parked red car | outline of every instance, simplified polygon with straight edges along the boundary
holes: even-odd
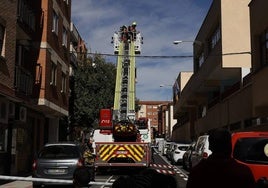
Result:
[[[235,159],[239,162],[246,165],[251,169],[253,174],[256,181],[261,178],[264,177],[268,178],[268,132],[238,132],[232,134],[232,147],[233,149],[232,154]]]

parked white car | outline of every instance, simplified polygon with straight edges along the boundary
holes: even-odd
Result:
[[[187,149],[190,145],[191,144],[176,143],[174,146],[174,150],[172,151],[171,160],[171,164],[180,164],[182,163],[183,155],[186,151]]]
[[[166,141],[165,143],[163,155],[166,156],[167,155],[167,151],[170,146],[172,142],[170,142]]]
[[[191,163],[192,167],[196,166],[202,159],[205,159],[212,153],[210,149],[209,151],[209,146],[208,135],[203,135],[198,137],[196,144],[193,151],[192,152],[191,159]]]
[[[175,142],[171,142],[168,146],[166,152],[166,156],[168,160],[171,160],[173,153],[173,152],[175,149],[176,142],[175,144]]]
[[[186,170],[190,170],[192,166],[191,161],[191,157],[193,149],[194,150],[196,142],[192,142],[191,144],[187,149],[183,156],[182,163],[183,168]]]

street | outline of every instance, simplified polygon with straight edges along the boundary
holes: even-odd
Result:
[[[104,185],[100,185],[99,186],[99,182],[108,183],[112,184],[119,176],[128,174],[127,173],[127,171],[110,171],[104,174],[97,174],[95,180],[98,184],[98,185],[93,185],[90,187],[95,188],[107,188],[112,186]],[[188,176],[188,172],[183,169],[182,166],[178,165],[176,165],[175,167],[174,165],[175,177],[177,181],[178,188],[185,188]],[[32,182],[30,181],[14,181],[9,183],[1,185],[0,188],[32,188]],[[154,153],[154,159],[155,163],[153,164],[162,165],[171,165],[167,159],[163,156],[157,153]]]

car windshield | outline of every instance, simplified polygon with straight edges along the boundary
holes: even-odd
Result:
[[[179,146],[178,149],[182,151],[186,151],[188,147],[189,146]]]
[[[72,146],[64,145],[66,146],[48,146],[43,149],[39,154],[38,157],[44,159],[61,159],[74,158],[78,158],[79,156],[79,152],[77,148]]]
[[[236,159],[243,162],[248,163],[264,164],[268,164],[268,140],[267,138],[255,137],[253,138],[244,138],[238,139],[234,147],[233,156]]]

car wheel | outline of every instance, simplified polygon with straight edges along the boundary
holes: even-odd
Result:
[[[185,165],[185,160],[182,160],[182,165],[185,170],[187,170],[186,163]]]
[[[189,171],[192,167],[192,163],[189,159],[189,164],[188,169]]]

